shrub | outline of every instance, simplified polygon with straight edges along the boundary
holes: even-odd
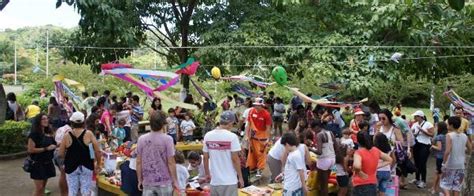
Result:
[[[25,147],[27,143],[27,138],[25,134],[29,129],[31,126],[31,124],[27,122],[23,121],[18,122],[14,121],[6,121],[4,124],[0,125],[0,154],[5,154],[18,152],[23,151],[26,149]]]

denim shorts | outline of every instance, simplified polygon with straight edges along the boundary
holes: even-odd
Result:
[[[344,188],[349,186],[349,176],[347,175],[343,175],[345,176],[338,176],[336,177],[337,181],[339,187]]]
[[[377,175],[378,185],[378,190],[381,192],[385,193],[389,182],[391,178],[391,174],[390,171],[377,171]]]
[[[283,190],[283,196],[303,196],[304,194],[303,190],[304,189],[300,188],[298,189],[297,189],[293,191]]]

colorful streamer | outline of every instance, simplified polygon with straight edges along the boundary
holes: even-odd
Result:
[[[238,93],[247,97],[256,97],[257,95],[253,92],[248,89],[248,88],[243,85],[239,84],[236,84],[232,85],[232,90]]]
[[[70,97],[74,104],[76,106],[82,103],[82,98],[78,96],[73,92],[69,86],[74,87],[80,91],[83,92],[85,91],[85,86],[82,84],[76,81],[69,79],[66,78],[62,75],[58,74],[58,75],[53,76],[53,80],[55,87],[55,97],[58,103],[62,103],[66,94]]]
[[[299,89],[295,88],[287,87],[293,94],[297,96],[303,100],[303,102],[310,103],[312,103],[326,107],[338,108],[342,108],[348,106],[356,105],[368,101],[368,98],[365,98],[359,101],[360,102],[351,103],[347,103],[339,102],[329,101],[325,98],[317,99],[318,100],[312,99],[313,98],[307,96],[303,93],[300,92]]]
[[[131,65],[121,64],[117,64],[111,63],[102,65],[102,75],[111,75],[126,82],[130,83],[145,92],[146,95],[150,98],[156,97],[160,97],[163,102],[168,102],[171,107],[179,107],[194,110],[198,108],[195,105],[178,102],[174,99],[168,97],[160,93],[160,92],[165,90],[178,83],[180,78],[180,74],[191,75],[195,74],[200,63],[193,60],[189,64],[185,63],[185,66],[181,65],[179,70],[176,71],[176,73],[164,71],[143,70],[139,69],[135,69],[131,68]],[[154,86],[158,85],[158,87]]]
[[[474,103],[472,103],[464,99],[457,94],[452,90],[450,90],[444,93],[444,95],[448,97],[451,101],[453,104],[458,105],[462,107],[463,107],[464,111],[468,112],[470,115],[474,115]]]
[[[224,80],[237,81],[246,81],[255,84],[256,86],[265,88],[273,84],[274,83],[269,83],[261,81],[256,80],[254,77],[250,77],[242,75],[237,75],[239,76],[222,77],[220,78]]]
[[[212,98],[205,90],[200,87],[191,79],[190,80],[192,84],[201,96],[206,98],[210,100],[212,100]]]

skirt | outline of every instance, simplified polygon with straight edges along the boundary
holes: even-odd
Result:
[[[56,176],[56,172],[55,167],[52,161],[48,162],[35,162],[32,167],[32,171],[30,173],[30,178],[34,180],[46,180],[49,178],[54,177]]]

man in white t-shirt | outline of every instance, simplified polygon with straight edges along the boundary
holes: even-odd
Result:
[[[235,113],[231,111],[224,111],[220,117],[219,127],[207,133],[204,137],[203,145],[204,159],[204,166],[207,178],[210,178],[211,190],[211,195],[216,196],[238,196],[238,186],[243,187],[244,183],[240,166],[239,153],[241,149],[238,136],[228,130],[231,130],[236,119]],[[212,161],[212,165],[208,164]]]
[[[283,180],[283,190],[284,188],[283,194],[284,196],[297,195],[307,195],[308,191],[306,187],[305,180],[305,174],[304,170],[306,169],[304,158],[297,148],[299,143],[295,134],[290,132],[283,134],[280,143],[285,146],[285,150],[289,152],[284,168],[284,172],[277,177],[277,181]]]

